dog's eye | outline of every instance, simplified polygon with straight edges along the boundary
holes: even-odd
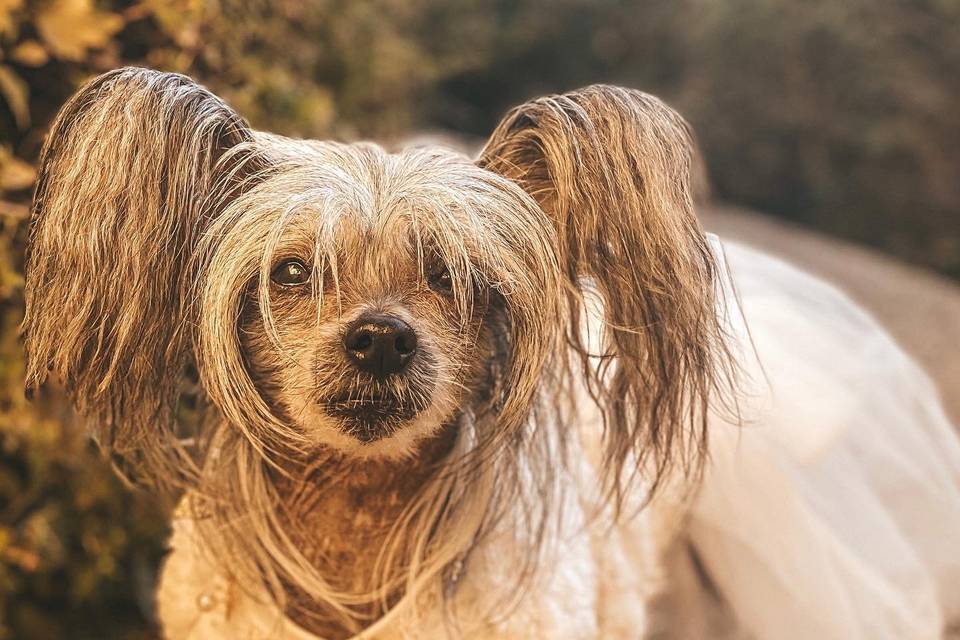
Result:
[[[428,274],[428,285],[435,291],[442,293],[450,293],[452,290],[452,280],[449,271],[444,267],[439,267]]]
[[[271,278],[274,283],[283,286],[294,286],[304,284],[310,280],[310,270],[301,261],[294,259],[290,259],[282,262],[272,271]]]

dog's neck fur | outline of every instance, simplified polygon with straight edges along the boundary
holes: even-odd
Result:
[[[290,477],[276,480],[283,507],[281,517],[287,520],[286,530],[305,556],[336,590],[348,593],[368,593],[378,586],[375,566],[378,555],[393,525],[414,496],[436,471],[436,463],[449,453],[456,436],[456,428],[451,426],[423,444],[414,459],[394,461],[374,460],[353,460],[332,452],[321,452],[306,463],[295,463]],[[286,614],[303,628],[319,636],[333,640],[352,637],[357,630],[341,615],[292,586],[287,586],[288,602]],[[366,618],[359,623],[363,627],[369,626],[385,613],[379,604],[375,603],[357,610]],[[389,595],[388,604],[393,604],[404,594],[397,592]]]

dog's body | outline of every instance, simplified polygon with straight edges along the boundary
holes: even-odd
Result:
[[[595,513],[601,505],[596,487],[597,478],[585,464],[581,475],[563,477],[564,486],[563,517],[547,541],[537,541],[523,522],[523,514],[506,514],[498,529],[472,550],[469,558],[457,568],[455,596],[444,605],[441,590],[451,588],[442,580],[425,586],[417,603],[402,597],[383,618],[374,621],[361,637],[378,638],[435,638],[439,637],[492,638],[631,638],[649,627],[647,606],[664,584],[651,525],[654,509],[646,510],[637,517],[614,526],[609,513]],[[241,637],[302,639],[338,636],[342,631],[289,609],[282,611],[264,593],[248,592],[202,550],[189,509],[183,509],[174,523],[174,532],[157,599],[158,611],[169,638],[222,639]],[[317,528],[318,538],[307,543],[307,549],[325,542],[349,547],[351,558],[337,568],[347,577],[364,566],[363,555],[372,556],[376,546],[363,538],[365,530],[376,523],[348,508],[331,513],[347,513],[347,525],[336,540],[328,538],[329,524]],[[502,589],[516,580],[516,572],[528,561],[529,548],[541,544],[542,565],[521,599],[505,606],[500,602]],[[317,511],[312,521],[330,520],[330,512]]]
[[[760,637],[934,638],[955,605],[960,533],[960,448],[929,384],[877,327],[831,289],[762,255],[709,241],[696,222],[690,191],[691,152],[685,124],[669,107],[640,92],[601,86],[530,102],[507,115],[476,162],[456,153],[426,148],[387,154],[377,146],[295,141],[252,131],[222,102],[184,77],[126,68],[95,79],[62,110],[46,144],[36,196],[28,266],[26,335],[32,387],[57,373],[107,445],[131,458],[149,481],[186,487],[159,596],[161,620],[169,637],[437,637],[638,637],[652,630],[646,606],[669,580],[660,563],[669,546],[688,540],[744,629]],[[202,408],[194,438],[179,433],[185,397]],[[868,530],[876,546],[859,548]]]

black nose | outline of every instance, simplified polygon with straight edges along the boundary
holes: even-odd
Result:
[[[401,371],[413,357],[417,348],[417,336],[409,325],[398,317],[389,315],[368,315],[360,318],[349,328],[343,340],[348,359],[359,369],[381,378]]]

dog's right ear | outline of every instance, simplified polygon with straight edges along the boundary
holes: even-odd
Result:
[[[189,362],[192,319],[189,301],[198,266],[192,255],[197,236],[260,167],[249,127],[227,104],[185,76],[126,67],[97,77],[77,92],[59,112],[44,145],[33,206],[26,269],[24,338],[28,356],[27,392],[42,384],[51,373],[62,381],[80,411],[89,418],[102,445],[120,454],[134,454],[154,472],[183,467],[182,463],[162,465],[184,455],[175,437],[175,412],[182,375]]]

